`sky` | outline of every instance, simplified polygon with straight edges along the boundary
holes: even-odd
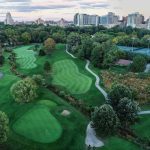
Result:
[[[135,12],[139,12],[145,16],[146,18],[150,17],[150,10],[149,8],[150,4],[150,0],[0,0],[0,21],[4,20],[7,12],[11,12],[13,19],[19,21],[36,20],[37,18],[41,18],[45,20],[58,20],[61,18],[63,18],[67,20],[73,20],[73,17],[75,13],[86,13],[91,14],[104,15],[111,11],[116,13],[117,15],[122,16],[126,16],[130,13]]]

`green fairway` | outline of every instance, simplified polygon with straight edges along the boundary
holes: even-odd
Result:
[[[90,88],[92,83],[92,79],[89,77],[85,75],[80,73],[78,68],[76,64],[71,60],[67,59],[56,62],[56,63],[53,64],[53,79],[52,83],[55,85],[59,85],[64,87],[73,94],[82,94],[87,92]]]
[[[140,122],[138,123],[134,126],[133,127],[133,128],[139,136],[144,137],[150,138],[150,128],[149,130],[150,124],[150,115],[141,115],[140,118]]]
[[[51,109],[51,108],[55,108],[57,105],[57,104],[49,100],[40,100],[37,104],[43,105],[46,106]]]
[[[105,146],[101,148],[97,149],[100,150],[141,150],[139,147],[132,143],[126,140],[122,139],[118,137],[114,137],[116,136],[108,138],[105,142]]]
[[[37,65],[35,63],[36,60],[35,53],[33,50],[29,50],[29,48],[30,48],[34,45],[29,45],[31,46],[24,46],[14,49],[14,51],[17,55],[17,62],[20,66],[20,68],[25,69],[31,69],[36,67]]]
[[[17,120],[13,126],[14,131],[19,134],[27,138],[37,142],[44,143],[51,143],[55,141],[60,138],[62,132],[62,128],[58,121],[55,118],[49,111],[47,108],[48,107],[40,106],[35,106],[34,108],[30,110],[26,113],[19,119]]]

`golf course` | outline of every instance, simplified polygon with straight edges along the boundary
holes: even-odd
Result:
[[[4,53],[6,60],[5,64],[0,68],[0,72],[4,75],[0,78],[0,109],[8,114],[10,125],[9,123],[10,132],[8,140],[4,145],[5,145],[7,149],[16,150],[50,150],[84,150],[85,146],[86,128],[90,120],[87,116],[83,115],[78,109],[74,107],[64,99],[60,97],[45,87],[40,87],[39,91],[39,96],[33,101],[29,103],[22,103],[20,104],[15,102],[10,93],[10,89],[12,84],[22,79],[12,73],[10,69],[10,66],[7,60],[8,56],[7,52]],[[92,107],[99,106],[105,102],[105,98],[103,94],[96,88],[95,83],[96,80],[94,76],[85,69],[86,61],[75,59],[68,55],[65,50],[65,44],[57,44],[55,49],[53,53],[49,55],[43,56],[38,56],[33,50],[34,45],[21,46],[13,49],[13,51],[16,55],[16,61],[18,66],[17,71],[24,73],[28,76],[31,76],[35,74],[41,74],[46,77],[47,82],[51,82],[53,86],[57,86],[59,89],[64,91],[78,99],[82,101],[86,104]],[[97,148],[97,150],[107,150],[111,147],[112,150],[140,150],[140,148],[130,142],[120,138],[121,137],[113,136],[105,140],[104,139],[105,146],[101,148]],[[142,116],[142,124],[136,124],[133,128],[137,131],[140,136],[148,136],[147,130],[149,129],[149,115],[145,116]],[[50,63],[52,68],[52,72],[45,75],[43,71],[43,64],[47,61]],[[94,67],[90,63],[89,67],[93,72],[97,74],[99,73],[98,69]],[[70,113],[67,115],[62,115],[64,110]],[[103,86],[102,81],[100,81],[101,88]]]

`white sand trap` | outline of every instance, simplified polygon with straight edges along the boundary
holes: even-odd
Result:
[[[61,114],[63,116],[69,116],[71,114],[70,111],[67,110],[63,110]]]

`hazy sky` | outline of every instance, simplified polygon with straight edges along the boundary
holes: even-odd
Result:
[[[137,11],[145,15],[147,19],[150,15],[150,0],[0,0],[0,20],[4,20],[6,12],[10,11],[12,15],[15,20],[34,20],[40,17],[46,20],[59,20],[60,18],[64,18],[68,20],[72,20],[75,13],[79,12],[80,13],[85,13],[92,14],[103,15],[110,11],[112,11],[116,13],[121,16],[124,15],[125,17],[128,13],[137,12]]]

